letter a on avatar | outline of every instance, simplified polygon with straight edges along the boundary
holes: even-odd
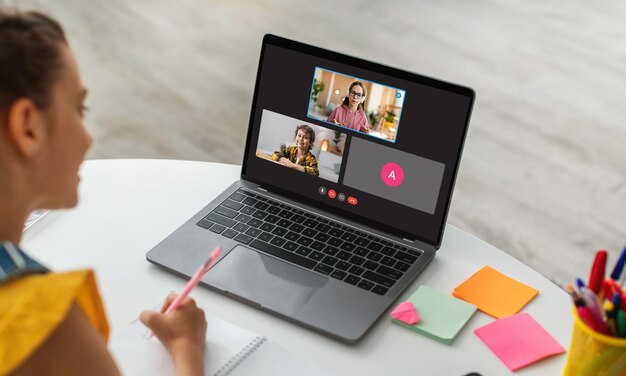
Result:
[[[388,176],[388,179],[391,179],[396,180],[395,173],[395,172],[393,169]]]

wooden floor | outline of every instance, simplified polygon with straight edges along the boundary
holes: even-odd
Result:
[[[526,263],[561,285],[572,282],[576,276],[587,277],[594,250],[608,248],[612,262],[626,242],[626,42],[626,4],[621,2],[555,1],[332,1],[106,0],[7,1],[7,3],[44,10],[62,20],[90,90],[88,122],[96,141],[89,158],[176,158],[240,164],[262,36],[268,32],[472,87],[478,94],[448,222],[472,233]]]

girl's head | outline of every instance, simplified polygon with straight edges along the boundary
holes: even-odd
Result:
[[[74,57],[68,46],[64,33],[59,23],[47,16],[36,12],[22,12],[0,6],[0,175],[0,185],[4,179],[23,184],[30,198],[32,208],[61,208],[75,206],[77,199],[78,169],[92,141],[82,124],[82,120],[86,90],[82,83]]]
[[[342,103],[342,104],[347,106],[351,108],[356,108],[364,112],[365,112],[363,103],[364,103],[367,93],[365,86],[361,81],[354,81],[349,87],[347,95]]]
[[[301,149],[308,151],[313,148],[313,146],[315,139],[315,131],[309,126],[304,124],[296,127],[295,134],[295,138],[296,146]]]

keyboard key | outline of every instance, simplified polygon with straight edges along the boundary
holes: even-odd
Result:
[[[365,257],[367,258],[374,261],[378,261],[382,259],[382,254],[372,251]]]
[[[250,197],[246,197],[243,201],[243,203],[247,205],[254,206],[258,201],[255,199]]]
[[[269,206],[267,203],[263,202],[258,202],[258,203],[254,205],[254,208],[265,211]]]
[[[324,250],[323,252],[326,254],[331,255],[333,255],[337,254],[338,250],[337,248],[329,246],[327,246]]]
[[[352,243],[345,242],[339,247],[342,249],[346,251],[353,251],[356,247],[356,245]]]
[[[314,260],[319,261],[324,257],[324,254],[320,252],[316,251],[312,251],[310,255],[308,257]]]
[[[339,260],[337,258],[330,256],[326,256],[321,262],[328,265],[332,266],[336,264]]]
[[[241,214],[235,218],[238,221],[243,223],[247,223],[251,218],[250,216],[243,214]]]
[[[203,218],[203,219],[198,222],[197,225],[205,229],[208,229],[215,223],[208,220]]]
[[[366,270],[358,266],[352,266],[349,270],[349,272],[356,275],[361,275]]]
[[[211,231],[215,233],[219,234],[222,232],[226,229],[226,227],[219,224],[215,224],[210,228],[210,232]]]
[[[388,256],[393,256],[396,251],[392,248],[388,247],[383,247],[380,252],[385,255]]]
[[[381,266],[380,265],[376,271],[376,272],[384,276],[394,279],[399,279],[402,275],[403,274],[399,271],[382,265]]]
[[[371,270],[375,270],[378,268],[379,264],[373,261],[369,260],[362,265],[365,269]]]
[[[353,252],[354,254],[359,256],[363,256],[363,257],[370,253],[370,251],[362,247],[357,247]]]
[[[373,286],[374,288],[374,284],[370,282],[365,280],[361,280],[357,285],[359,287],[363,289],[369,291]]]
[[[257,228],[264,223],[261,220],[254,218],[247,222],[248,225]]]
[[[327,224],[330,222],[328,220],[324,218],[318,217],[317,220],[322,223]]]
[[[330,245],[335,246],[339,246],[339,245],[344,242],[340,239],[335,237],[332,237],[326,242]]]
[[[347,274],[346,272],[339,270],[335,270],[329,275],[333,278],[340,280],[342,280]]]
[[[274,224],[280,220],[280,218],[274,215],[270,215],[265,218],[265,221],[269,223]]]
[[[386,240],[381,240],[381,243],[386,246],[391,246],[394,244]]]
[[[221,204],[225,206],[226,207],[232,209],[236,211],[239,211],[244,205],[238,202],[236,202],[228,199]]]
[[[252,193],[248,191],[241,189],[239,189],[238,192],[247,196],[255,197],[256,196]]]
[[[253,238],[247,235],[243,234],[239,234],[233,239],[236,241],[240,242],[244,244],[248,244]]]
[[[281,210],[278,206],[272,205],[271,205],[266,209],[265,209],[268,213],[275,214],[279,213]]]
[[[299,214],[295,214],[291,219],[293,221],[299,224],[303,223],[306,219],[305,217]]]
[[[298,239],[300,236],[300,235],[292,231],[289,231],[284,237],[288,240],[294,241]]]
[[[394,269],[396,269],[402,272],[406,272],[410,267],[410,265],[400,261],[398,261],[394,267]]]
[[[315,229],[321,232],[325,233],[332,229],[330,226],[326,225],[327,224],[320,223]]]
[[[268,213],[264,211],[260,210],[257,210],[256,212],[252,214],[252,218],[253,217],[257,219],[263,219],[268,216]]]
[[[309,228],[305,228],[302,232],[302,235],[313,238],[318,232],[315,230]]]
[[[349,262],[355,265],[362,265],[366,260],[365,258],[355,255],[349,259]]]
[[[234,229],[227,229],[221,234],[224,236],[228,238],[232,238],[238,234],[238,232],[233,230]]]
[[[312,239],[304,236],[301,236],[297,241],[298,244],[305,246],[309,246],[313,241]]]
[[[312,248],[319,251],[323,250],[326,246],[324,243],[318,241],[314,241],[310,246]]]
[[[344,234],[344,231],[341,230],[337,228],[332,228],[328,233],[333,236],[338,237],[339,237]]]
[[[233,220],[220,215],[213,212],[212,212],[204,218],[209,220],[220,224],[227,227],[231,227],[237,223]]]
[[[309,248],[301,246],[296,251],[296,253],[305,256],[307,256],[313,251]]]
[[[360,278],[354,275],[347,275],[349,276],[345,277],[344,282],[345,282],[352,285],[356,285],[360,280]]]
[[[252,237],[256,237],[262,233],[262,231],[258,229],[254,228],[251,228],[245,232],[248,235]]]
[[[322,274],[326,275],[330,274],[333,270],[333,268],[327,265],[320,263],[312,270],[314,270]]]
[[[309,269],[313,268],[317,263],[314,261],[274,246],[270,244],[254,239],[250,244],[250,246],[259,250],[287,261],[306,268]]]
[[[289,241],[283,245],[283,249],[284,248],[288,250],[293,252],[294,251],[297,249],[298,249],[299,245],[293,242]]]
[[[270,242],[270,244],[280,247],[281,246],[285,243],[286,243],[286,240],[282,238],[278,237],[274,237]]]
[[[264,202],[267,201],[267,198],[266,198],[262,196],[257,195],[256,198],[259,200]]]
[[[346,241],[351,242],[355,240],[356,239],[356,235],[350,233],[346,233],[340,238]]]
[[[305,228],[304,226],[297,223],[293,223],[289,228],[291,230],[297,233],[300,233]]]
[[[371,290],[374,294],[375,293],[382,296],[383,295],[385,295],[388,290],[388,288],[378,285],[377,285]]]
[[[417,259],[418,258],[414,256],[409,254],[402,251],[398,251],[394,257],[399,260],[406,263],[410,264],[414,263]]]
[[[363,237],[357,237],[357,239],[355,239],[354,243],[360,246],[366,246],[369,242],[370,241]]]
[[[234,192],[229,198],[235,201],[240,202],[244,199],[245,199],[245,196],[239,193]]]
[[[256,210],[256,209],[250,206],[245,206],[239,211],[244,214],[249,215],[253,214]]]
[[[389,288],[393,286],[394,285],[396,281],[393,279],[384,276],[374,272],[368,270],[364,273],[363,273],[362,277],[371,281]]]
[[[349,260],[352,256],[352,254],[346,251],[342,251],[338,251],[340,252],[335,256],[342,260]]]
[[[273,237],[273,235],[267,232],[263,232],[258,236],[258,240],[259,239],[265,242],[270,242],[270,241]]]
[[[239,223],[233,227],[233,229],[239,232],[243,232],[247,231],[250,227],[246,225]]]
[[[263,223],[259,228],[260,229],[267,232],[271,232],[276,226],[272,224],[267,223]]]
[[[279,213],[278,216],[282,218],[288,219],[292,217],[293,215],[294,214],[286,209],[285,209]]]
[[[272,232],[272,234],[279,236],[281,236],[285,235],[288,231],[285,229],[281,227],[276,227]]]
[[[324,233],[318,233],[314,238],[314,239],[322,242],[326,242],[330,237],[330,236]]]
[[[339,261],[335,266],[336,268],[344,271],[348,270],[351,266],[351,264],[347,262],[343,261]]]
[[[215,210],[214,208],[214,212],[229,218],[233,219],[239,215],[239,213],[238,212],[220,205]]]
[[[306,219],[303,223],[304,226],[311,228],[314,228],[320,223],[314,220],[309,218],[310,219]]]
[[[381,264],[382,264],[390,267],[394,265],[396,261],[396,260],[390,257],[386,256],[385,255],[381,261],[380,260]]]
[[[292,222],[286,219],[280,219],[276,224],[281,227],[285,228],[289,228],[291,226]]]
[[[384,247],[380,244],[375,242],[369,242],[371,243],[367,245],[367,248],[374,251],[378,251]]]

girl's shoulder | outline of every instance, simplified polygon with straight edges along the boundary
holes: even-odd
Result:
[[[52,333],[65,319],[73,304],[77,304],[81,310],[104,339],[108,339],[109,328],[93,271],[89,270],[77,270],[60,273],[34,274],[25,275],[0,284],[0,374],[8,373],[18,366],[43,344]]]

